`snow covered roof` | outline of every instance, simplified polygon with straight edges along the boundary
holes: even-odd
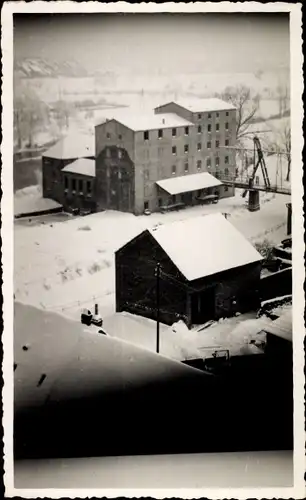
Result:
[[[94,134],[84,133],[77,133],[73,134],[70,134],[63,138],[59,141],[53,146],[42,154],[46,157],[58,159],[72,159],[88,157],[95,157],[95,138]]]
[[[184,98],[172,102],[192,112],[205,112],[214,111],[233,110],[236,108],[231,104],[218,98],[206,98],[200,99],[190,98]]]
[[[99,393],[107,390],[111,387],[121,389],[123,379],[126,384],[135,384],[146,381],[166,380],[170,377],[193,375],[194,370],[183,365],[179,362],[138,347],[134,345],[115,338],[102,335],[97,333],[97,329],[93,327],[85,327],[79,322],[73,321],[53,312],[41,310],[32,306],[15,302],[14,307],[14,362],[17,366],[14,373],[15,404],[17,409],[26,405],[35,406],[43,404],[47,399],[60,401],[73,396],[80,397],[84,395]],[[47,375],[38,390],[38,383],[42,374]]]
[[[61,171],[66,172],[78,174],[93,177],[95,177],[95,160],[91,159],[84,158],[80,158],[65,166]]]
[[[167,254],[183,275],[190,281],[215,274],[220,272],[252,263],[261,261],[262,257],[246,238],[221,214],[217,213],[194,218],[163,225],[149,230],[150,233]]]
[[[153,110],[148,112],[142,112],[138,110],[128,109],[130,110],[118,111],[106,111],[103,118],[98,119],[96,125],[104,123],[108,120],[114,119],[133,131],[142,131],[189,126],[194,126],[194,124],[173,113],[155,114]]]
[[[282,314],[279,318],[273,321],[267,326],[264,329],[265,332],[279,337],[285,340],[292,342],[292,311],[293,310],[289,309]]]
[[[166,191],[172,195],[188,192],[195,191],[201,189],[217,186],[222,184],[221,182],[208,172],[199,173],[183,176],[166,179],[156,182],[156,184]]]

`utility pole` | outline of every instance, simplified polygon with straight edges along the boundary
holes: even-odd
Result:
[[[156,342],[156,352],[159,353],[160,345],[159,347],[160,341],[159,322],[160,322],[159,318],[160,312],[160,289],[159,291],[160,285],[160,263],[157,263],[155,270],[156,282],[156,333],[157,337]]]

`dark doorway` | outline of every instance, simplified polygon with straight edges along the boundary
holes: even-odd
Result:
[[[215,315],[215,291],[213,287],[208,289],[191,295],[191,320],[192,324],[202,324],[209,320],[214,319]]]
[[[186,205],[191,205],[192,203],[192,194],[191,192],[187,192],[182,194],[182,202]]]

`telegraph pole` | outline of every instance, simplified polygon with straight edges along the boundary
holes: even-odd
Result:
[[[156,352],[159,353],[159,351],[160,345],[159,347],[160,341],[159,322],[160,322],[159,318],[160,314],[160,289],[159,291],[160,285],[160,263],[157,263],[155,270],[156,282],[156,336],[157,334],[156,343]]]

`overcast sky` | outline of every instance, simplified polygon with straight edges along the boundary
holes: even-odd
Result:
[[[24,14],[14,18],[14,43],[15,57],[40,57],[55,60],[74,59],[90,70],[96,69],[108,71],[168,72],[249,72],[258,69],[271,70],[289,66],[289,19],[288,15],[268,14],[261,15],[247,14],[171,14],[140,15],[126,14],[28,15]]]

